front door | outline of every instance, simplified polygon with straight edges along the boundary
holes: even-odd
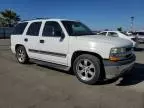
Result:
[[[41,60],[54,63],[63,65],[67,65],[67,61],[68,45],[68,36],[65,36],[65,35],[60,24],[60,22],[52,21],[47,21],[43,23],[43,28],[40,38],[40,45],[39,43],[40,49],[39,48],[41,55]]]

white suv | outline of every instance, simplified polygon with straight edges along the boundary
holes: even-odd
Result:
[[[37,20],[24,21],[19,23],[15,28],[13,35],[11,35],[11,48],[12,52],[16,55],[18,62],[23,64],[28,62],[29,60],[52,67],[69,71],[71,68],[75,74],[80,81],[89,84],[95,84],[98,80],[103,79],[108,79],[119,76],[122,73],[131,70],[134,64],[135,60],[135,56],[132,51],[132,42],[119,38],[105,37],[94,35],[90,29],[79,21],[68,20],[62,19],[35,19]]]

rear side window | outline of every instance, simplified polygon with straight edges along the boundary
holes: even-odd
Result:
[[[31,24],[28,29],[27,34],[27,35],[34,36],[38,36],[39,34],[39,32],[41,25],[42,22],[35,22],[31,23]]]
[[[17,24],[15,28],[14,29],[13,33],[11,33],[15,35],[19,35],[23,34],[24,31],[28,23],[29,22],[23,22],[25,23],[21,23]]]

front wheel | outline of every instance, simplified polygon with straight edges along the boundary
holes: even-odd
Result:
[[[77,78],[82,82],[88,84],[95,84],[98,80],[100,76],[100,60],[96,57],[92,55],[88,54],[84,54],[79,56],[78,56],[74,62],[73,65],[73,70]]]

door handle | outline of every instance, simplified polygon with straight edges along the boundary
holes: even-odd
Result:
[[[44,43],[44,40],[40,40],[40,43]]]
[[[23,40],[26,42],[29,40],[26,38]]]

